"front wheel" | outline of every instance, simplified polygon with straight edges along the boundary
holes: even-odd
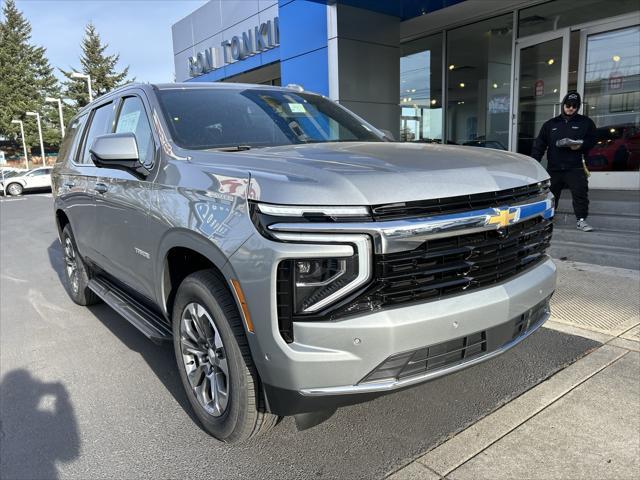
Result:
[[[190,275],[181,284],[177,293],[172,315],[175,353],[181,379],[191,405],[206,431],[219,440],[230,443],[240,442],[269,429],[277,423],[278,416],[265,412],[263,395],[256,369],[252,360],[242,322],[234,301],[222,278],[213,271],[205,270]]]
[[[22,194],[23,192],[23,187],[21,184],[17,183],[11,183],[7,188],[7,192],[12,196],[18,196]]]

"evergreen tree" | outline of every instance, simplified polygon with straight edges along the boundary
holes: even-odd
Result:
[[[65,97],[73,100],[78,108],[88,104],[88,90],[86,81],[79,79],[72,79],[71,74],[75,71],[90,75],[94,99],[129,81],[127,78],[129,67],[125,67],[121,72],[116,72],[116,66],[119,60],[119,54],[106,55],[108,44],[103,44],[100,37],[93,24],[89,23],[85,29],[85,35],[82,42],[82,54],[80,58],[81,68],[67,71],[60,69],[63,74],[69,79],[65,84],[66,90]]]
[[[31,26],[15,5],[15,0],[5,0],[0,21],[0,136],[16,139],[19,134],[15,124],[10,123],[12,119],[20,119],[24,120],[26,141],[28,148],[33,147],[39,152],[39,141],[35,118],[25,116],[26,111],[40,112],[45,146],[58,147],[61,137],[55,108],[45,102],[45,96],[60,97],[60,92],[58,83],[47,58],[45,49],[31,44]]]

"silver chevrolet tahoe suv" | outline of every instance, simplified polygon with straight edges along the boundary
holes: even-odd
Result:
[[[53,174],[54,210],[64,254],[67,291],[80,306],[104,301],[154,342],[173,342],[179,373],[190,403],[205,429],[220,440],[237,443],[275,425],[282,416],[294,415],[301,429],[319,422],[338,407],[367,400],[439,377],[494,357],[522,341],[549,317],[549,299],[556,286],[556,269],[546,253],[550,242],[554,206],[546,172],[536,161],[521,155],[491,149],[394,142],[367,122],[323,96],[292,88],[237,84],[191,83],[158,85],[129,85],[103,96],[84,108],[71,122]]]

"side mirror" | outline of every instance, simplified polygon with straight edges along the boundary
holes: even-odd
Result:
[[[137,142],[134,134],[130,132],[120,133],[102,135],[95,138],[89,150],[93,161],[96,166],[102,168],[111,168],[131,171],[137,174],[146,175],[150,172],[140,163]]]

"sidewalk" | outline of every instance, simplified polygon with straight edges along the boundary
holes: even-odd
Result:
[[[557,262],[559,274],[558,289],[552,300],[552,318],[544,326],[564,332],[593,339],[604,344],[576,362],[402,468],[390,474],[389,480],[414,479],[575,479],[623,479],[640,478],[640,274],[636,271],[569,262]]]

